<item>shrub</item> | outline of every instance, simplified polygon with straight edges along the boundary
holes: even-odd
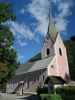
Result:
[[[75,86],[64,86],[56,89],[56,93],[68,95],[71,95],[75,94]]]
[[[48,88],[43,87],[45,88],[39,88],[38,86],[37,91],[37,93],[38,95],[43,94],[47,94],[48,92]]]
[[[64,86],[60,88],[58,88],[56,89],[56,93],[60,94],[62,96],[63,100],[75,100],[75,86]]]

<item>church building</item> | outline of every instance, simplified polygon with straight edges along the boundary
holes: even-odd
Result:
[[[67,56],[66,49],[63,41],[61,37],[59,32],[57,31],[53,21],[51,16],[49,19],[49,21],[48,30],[45,38],[43,47],[40,52],[41,53],[39,53],[33,57],[25,64],[20,65],[16,71],[14,76],[13,77],[7,84],[7,92],[10,93],[16,93],[21,91],[22,90],[23,92],[30,91],[28,92],[35,91],[38,86],[43,87],[48,77],[52,79],[53,80],[59,80],[61,84],[68,81],[69,79],[69,70]]]

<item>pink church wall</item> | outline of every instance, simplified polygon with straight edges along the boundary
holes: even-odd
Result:
[[[58,35],[55,43],[54,46],[55,55],[52,61],[52,63],[51,61],[49,65],[48,66],[48,76],[57,76],[63,78],[65,80],[66,80],[65,76],[66,78],[66,74],[69,75],[68,63],[67,58],[66,48],[65,47],[62,40],[61,39],[60,35]],[[59,48],[61,48],[62,53],[62,57],[59,52]],[[54,67],[51,67],[52,66]]]
[[[69,75],[69,70],[67,56],[66,49],[60,36],[59,34],[54,45],[55,51],[56,60],[56,64],[58,76],[62,76],[61,77],[66,80],[66,75]],[[60,55],[59,50],[60,47],[61,49],[62,55]]]
[[[56,64],[56,59],[55,56],[48,66],[48,76],[58,76]],[[52,68],[52,66],[53,66],[53,67]]]

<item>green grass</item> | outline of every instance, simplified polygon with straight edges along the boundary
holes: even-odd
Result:
[[[42,94],[40,95],[41,99],[42,100],[62,100],[61,96],[57,94]]]

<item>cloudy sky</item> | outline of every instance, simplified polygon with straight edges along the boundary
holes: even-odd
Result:
[[[19,59],[21,63],[24,63],[29,59],[40,51],[43,45],[44,38],[46,35],[48,27],[48,22],[49,8],[51,4],[51,6],[53,19],[55,22],[57,29],[61,35],[63,39],[68,39],[70,36],[75,35],[75,27],[74,29],[75,23],[75,15],[74,11],[75,7],[75,1],[73,0],[8,0],[6,1],[10,1],[12,3],[14,12],[16,15],[16,21],[8,21],[7,23],[10,27],[10,28],[13,33],[15,40],[13,45],[17,52],[18,56],[18,61]],[[0,0],[0,1],[4,1],[2,0]]]

